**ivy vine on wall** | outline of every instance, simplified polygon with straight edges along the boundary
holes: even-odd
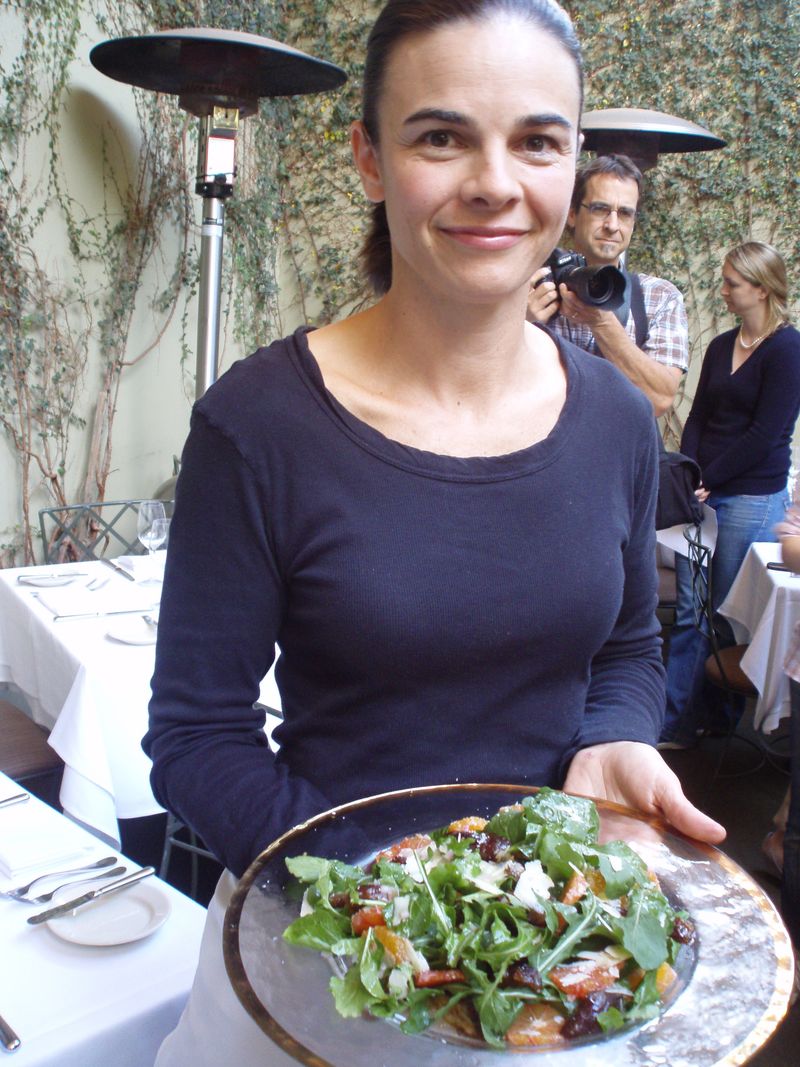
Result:
[[[196,283],[197,203],[192,191],[194,125],[171,98],[134,90],[141,137],[138,171],[124,188],[105,165],[109,211],[91,220],[82,215],[63,180],[59,148],[64,100],[81,24],[109,37],[198,25],[244,30],[283,41],[345,67],[350,80],[339,92],[261,102],[259,115],[246,120],[239,138],[237,183],[226,216],[224,310],[244,351],[267,342],[303,320],[321,324],[351,311],[368,299],[356,259],[368,213],[348,156],[348,125],[358,113],[361,65],[368,28],[380,5],[373,0],[278,0],[233,6],[225,0],[82,0],[25,0],[22,48],[0,67],[0,421],[20,460],[20,524],[4,560],[32,559],[30,494],[44,491],[52,503],[102,497],[110,468],[114,409],[126,367],[149,353],[173,315],[190,322],[187,302]],[[695,362],[711,336],[726,325],[717,292],[723,252],[739,240],[754,237],[771,241],[785,254],[793,280],[800,272],[799,185],[796,139],[800,93],[800,5],[794,0],[679,0],[652,5],[608,5],[607,0],[567,0],[584,46],[588,79],[586,109],[627,106],[662,110],[697,122],[728,141],[724,151],[665,155],[647,175],[647,189],[630,262],[675,281],[687,298]],[[68,236],[73,266],[67,285],[35,254],[41,225],[56,212]],[[130,321],[144,302],[152,315],[152,336],[140,350],[133,345]],[[173,235],[167,281],[153,289],[147,266],[165,252],[164,234]],[[88,345],[99,342],[105,357],[99,380],[85,380]],[[67,484],[68,456],[79,449],[86,453],[79,485]],[[47,160],[43,178],[32,165],[34,145]],[[91,433],[81,427],[82,411],[92,412]],[[194,350],[193,327],[186,327],[185,348]],[[0,11],[21,13],[20,5],[3,2]],[[667,429],[679,433],[676,417]]]

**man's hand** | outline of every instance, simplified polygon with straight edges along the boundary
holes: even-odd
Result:
[[[618,326],[621,333],[627,337],[624,328],[617,318],[613,311],[606,310],[601,306],[587,304],[581,301],[563,282],[560,286],[560,293],[561,313],[572,323],[588,326],[594,334],[597,329],[608,328],[613,330],[614,325]]]
[[[584,325],[590,329],[602,355],[616,366],[650,401],[657,417],[665,413],[672,406],[682,375],[680,368],[663,365],[640,350],[612,311],[584,303],[562,283],[560,287],[561,312],[571,323]]]
[[[528,321],[546,324],[559,311],[559,295],[549,268],[543,267],[536,271],[532,277],[528,298],[528,304],[527,317]]]
[[[564,785],[565,790],[619,803],[644,813],[657,815],[685,834],[698,840],[718,844],[727,836],[724,827],[697,809],[685,797],[679,780],[667,765],[655,748],[642,743],[623,741],[598,745],[580,750],[573,758]]]

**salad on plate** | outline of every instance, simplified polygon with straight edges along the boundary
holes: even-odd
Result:
[[[484,1041],[493,1048],[555,1045],[615,1031],[657,1016],[676,981],[675,961],[695,937],[691,921],[670,904],[644,860],[624,841],[599,842],[599,817],[593,801],[544,788],[488,819],[469,815],[431,832],[415,834],[388,846],[362,866],[303,854],[286,860],[287,868],[304,889],[299,916],[282,935],[290,944],[322,952],[337,965],[330,986],[337,1011],[346,1018],[368,1014],[397,1021],[405,1033],[418,1033],[434,1027],[437,1035]]]

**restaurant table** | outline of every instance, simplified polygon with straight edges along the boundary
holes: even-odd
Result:
[[[157,613],[161,589],[160,582],[132,583],[101,562],[71,564],[0,570],[0,682],[12,682],[23,694],[36,721],[51,731],[49,742],[65,763],[59,799],[65,812],[116,845],[120,842],[118,819],[132,819],[161,813],[149,784],[150,762],[140,745],[147,728],[150,682],[154,666],[155,646],[128,644],[110,638],[108,632],[125,620],[140,619],[146,608],[124,615],[56,619],[45,603],[74,589],[83,602],[96,595],[85,591],[92,579],[109,579],[96,594],[98,608],[127,604],[134,590],[142,603]],[[33,578],[54,574],[75,575],[76,581],[67,587],[50,590],[19,584],[18,577]],[[281,708],[272,671],[262,683],[261,702],[272,708]],[[269,729],[278,721],[270,717]]]
[[[163,925],[146,937],[127,944],[93,947],[61,940],[47,925],[30,926],[26,918],[51,905],[36,906],[0,897],[0,1012],[22,1041],[9,1063],[22,1067],[150,1067],[163,1037],[175,1027],[188,995],[197,964],[206,913],[204,908],[154,876],[143,884],[155,884],[168,900],[171,909]],[[39,827],[46,827],[46,838],[77,840],[89,862],[114,852],[107,845],[34,797],[24,803],[0,808],[0,839],[26,826],[34,816]],[[30,881],[36,872],[69,868],[85,861],[42,864],[23,877],[10,878],[0,874],[0,890]],[[21,787],[0,773],[0,799],[19,792]],[[120,862],[133,871],[139,866],[121,856]]]
[[[790,716],[789,682],[782,667],[793,637],[794,626],[800,619],[800,578],[789,572],[767,568],[767,563],[781,561],[781,544],[769,542],[751,545],[734,582],[720,609],[720,613],[729,619],[737,643],[750,645],[741,662],[742,669],[758,690],[759,695],[754,714],[754,725],[765,733],[773,732],[783,718]]]

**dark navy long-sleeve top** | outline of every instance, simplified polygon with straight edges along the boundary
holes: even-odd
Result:
[[[784,326],[764,340],[735,372],[731,374],[733,350],[738,328],[719,334],[709,345],[703,363],[694,401],[683,432],[681,451],[695,459],[700,466],[704,487],[732,495],[762,495],[776,493],[785,488],[790,464],[791,440],[800,405],[800,334],[793,326]]]
[[[327,392],[302,330],[236,364],[195,406],[177,489],[161,608],[150,726],[143,745],[153,760],[152,784],[158,800],[192,826],[228,867],[238,875],[270,841],[297,822],[331,805],[395,788],[467,780],[560,785],[573,752],[590,744],[625,739],[656,743],[665,699],[658,633],[654,527],[657,451],[651,407],[615,368],[559,341],[569,387],[558,423],[544,440],[506,456],[471,458],[441,456],[395,443],[350,414]],[[277,643],[281,651],[276,670],[285,720],[274,733],[281,750],[273,756],[263,733],[264,716],[253,705]]]

